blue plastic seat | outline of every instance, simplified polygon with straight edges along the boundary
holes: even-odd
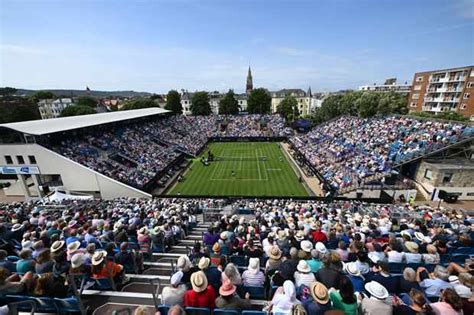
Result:
[[[453,262],[459,264],[464,264],[466,259],[469,258],[469,255],[461,254],[457,255],[452,255],[451,258],[451,262]]]
[[[233,255],[228,257],[230,258],[230,262],[236,265],[237,266],[247,266],[247,258],[245,256]]]
[[[263,311],[253,311],[245,310],[247,311],[242,311],[241,315],[267,315],[267,312]]]
[[[78,299],[79,298],[73,297],[69,297],[65,298],[54,298],[58,313],[81,313],[86,312]]]
[[[243,288],[244,292],[249,293],[251,299],[255,299],[260,300],[265,299],[265,290],[263,286],[262,287],[258,286],[244,286]]]
[[[216,315],[240,315],[240,311],[239,310],[231,309],[217,309],[217,308],[213,310],[213,314]]]
[[[403,263],[389,263],[390,271],[392,273],[398,274],[402,273],[403,269],[405,268],[405,264]]]
[[[474,248],[468,247],[461,247],[454,249],[452,252],[453,255],[463,254],[465,255],[469,255],[474,253]]]
[[[189,307],[188,307],[187,306],[185,310],[186,314],[187,315],[209,315],[211,314],[211,310],[208,308]]]

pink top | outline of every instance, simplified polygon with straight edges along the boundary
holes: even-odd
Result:
[[[453,309],[451,305],[445,302],[438,302],[434,303],[431,303],[430,305],[435,315],[462,315],[462,310],[457,311]]]

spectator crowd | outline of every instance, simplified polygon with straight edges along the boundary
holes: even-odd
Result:
[[[197,307],[244,310],[252,308],[250,299],[268,299],[264,309],[277,314],[372,314],[376,315],[405,314],[473,314],[474,300],[472,296],[474,261],[470,258],[474,253],[474,218],[463,212],[422,206],[365,204],[361,202],[340,201],[329,204],[317,201],[268,200],[156,199],[152,200],[117,199],[88,201],[67,201],[59,205],[24,203],[0,204],[0,294],[23,294],[62,297],[70,294],[69,276],[79,274],[85,276],[89,285],[98,285],[95,281],[111,276],[118,288],[127,281],[124,273],[142,273],[144,260],[148,259],[151,252],[168,250],[196,224],[196,214],[209,208],[233,208],[236,214],[223,215],[214,222],[189,254],[179,257],[169,285],[161,293],[162,303],[172,308]]]
[[[311,166],[315,168],[334,190],[342,190],[347,187],[358,187],[366,180],[381,176],[390,174],[392,167],[403,162],[456,142],[462,137],[473,136],[474,128],[459,123],[424,120],[418,120],[413,118],[397,116],[362,118],[351,116],[343,116],[339,118],[317,126],[306,134],[290,138],[290,142],[295,150],[299,152]]]

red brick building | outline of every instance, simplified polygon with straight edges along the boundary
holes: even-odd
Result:
[[[455,111],[469,118],[474,122],[474,66],[438,70],[415,73],[412,86],[408,98],[408,107],[410,112],[430,112],[435,114],[447,111]]]

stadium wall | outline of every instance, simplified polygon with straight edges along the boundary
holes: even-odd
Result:
[[[102,199],[109,199],[122,197],[145,198],[151,198],[151,195],[130,186],[124,184],[108,177],[84,166],[48,149],[37,144],[8,144],[0,146],[2,155],[9,155],[13,156],[22,155],[27,162],[27,155],[33,155],[36,160],[36,165],[39,169],[41,174],[51,175],[56,174],[60,175],[64,189],[75,192],[90,193],[99,192]],[[3,160],[0,164],[5,165]]]

